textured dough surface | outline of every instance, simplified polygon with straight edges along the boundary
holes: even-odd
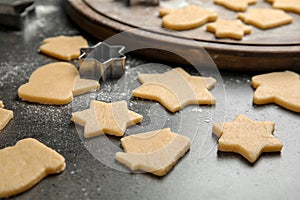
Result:
[[[86,83],[84,82],[79,82],[79,74],[75,66],[71,64],[64,62],[55,62],[43,66],[39,68],[32,73],[30,77],[29,82],[19,87],[18,94],[21,99],[26,101],[44,104],[60,105],[67,104],[71,102],[73,98],[73,91],[75,91],[75,94],[81,94],[84,92],[88,92],[99,88],[99,83],[96,81],[88,80],[89,83],[93,83],[91,88],[91,84],[85,85],[80,85],[80,83]]]
[[[138,80],[143,84],[132,92],[133,96],[145,99],[158,101],[166,108],[171,112],[175,112],[180,110],[186,106],[190,104],[215,104],[216,101],[214,96],[207,90],[210,89],[215,85],[216,81],[213,77],[209,77],[191,76],[182,69],[180,68],[176,68],[162,74],[138,74]]]
[[[280,152],[283,146],[281,142],[276,138],[273,135],[274,128],[275,124],[274,122],[259,122],[253,121],[242,115],[237,115],[233,122],[227,122],[217,123],[213,125],[213,133],[219,138],[218,145],[218,149],[221,151],[230,152],[234,152],[238,153],[247,159],[249,162],[254,163],[258,158],[262,152]]]
[[[86,40],[81,36],[56,36],[58,37],[53,37],[45,39],[39,49],[40,52],[49,56],[65,61],[70,61],[79,57],[80,55],[80,49],[88,47],[88,44]]]
[[[214,0],[214,3],[221,5],[229,9],[236,11],[243,11],[247,10],[248,6],[248,5],[253,4],[254,4],[258,1],[256,0]]]
[[[185,153],[189,150],[190,146],[190,140],[188,137],[184,136],[171,132],[169,128],[165,128],[167,129],[153,131],[129,136],[125,137],[121,139],[122,146],[125,152],[117,152],[115,159],[128,167],[132,170],[142,170],[153,174],[158,176],[162,176],[166,175],[169,171]]]
[[[256,89],[254,93],[253,102],[256,104],[262,104],[275,103],[285,108],[296,112],[300,112],[300,76],[296,73],[289,71],[283,72],[275,72],[259,75],[252,77],[252,86]]]
[[[6,126],[13,117],[13,111],[2,108],[4,107],[4,103],[3,105],[2,101],[0,101],[0,131]]]
[[[208,22],[214,21],[217,19],[218,15],[217,13],[197,6],[192,5],[186,7],[174,10],[166,10],[168,11],[162,14],[165,14],[162,20],[162,27],[175,30],[186,30],[195,28],[200,26]]]
[[[0,184],[0,197],[7,197],[18,194],[27,190],[31,188],[35,185],[45,177],[50,174],[54,174],[62,172],[66,166],[64,157],[63,157],[55,151],[36,140],[31,138],[27,138],[19,141],[15,146],[10,147],[0,150],[0,169],[1,173]]]
[[[141,122],[143,117],[137,113],[132,111],[128,110],[126,101],[121,101],[110,103],[103,102],[93,100],[95,101],[91,101],[90,108],[85,110],[76,112],[72,114],[71,120],[79,125],[84,127],[84,136],[87,138],[94,137],[105,133],[108,134],[118,136],[123,136],[125,132],[127,127],[137,123]]]
[[[246,13],[240,13],[238,14],[238,18],[245,22],[245,23],[253,25],[261,29],[268,29],[273,28],[292,23],[293,19],[290,15],[286,14],[284,11],[276,9],[264,8],[249,8]]]
[[[243,24],[240,20],[227,20],[219,19],[215,22],[211,23],[206,26],[206,30],[211,32],[214,33],[217,38],[230,38],[234,39],[241,40],[245,34],[250,34],[252,29],[251,28],[250,26],[247,26]]]

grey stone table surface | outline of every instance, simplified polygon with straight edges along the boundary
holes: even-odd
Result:
[[[22,101],[18,98],[17,91],[19,86],[27,82],[31,73],[41,65],[58,61],[38,53],[37,49],[44,38],[60,35],[83,35],[91,45],[98,42],[75,26],[65,13],[63,7],[63,1],[57,0],[48,1],[44,0],[37,0],[35,13],[28,18],[23,30],[14,30],[4,27],[0,27],[0,98],[4,103],[6,108],[14,111],[14,117],[7,127],[0,132],[0,149],[11,146],[21,139],[30,137],[35,138],[57,151],[65,157],[67,165],[66,170],[61,174],[49,176],[43,180],[31,189],[19,195],[12,197],[12,199],[231,199],[300,199],[300,115],[282,108],[274,104],[260,106],[252,105],[253,91],[251,84],[251,77],[256,73],[220,72],[216,70],[212,73],[203,71],[203,75],[212,75],[219,81],[212,92],[217,98],[217,104],[213,106],[189,106],[177,113],[168,113],[159,103],[137,99],[130,97],[131,91],[139,85],[135,75],[141,73],[164,72],[170,68],[164,63],[129,54],[126,63],[127,72],[122,79],[101,83],[100,91],[75,97],[72,103],[62,106],[41,105]],[[126,100],[130,109],[140,113],[144,116],[143,123],[127,128],[126,135],[167,127],[173,131],[189,136],[192,142],[191,149],[165,177],[158,177],[145,173],[139,172],[133,173],[114,161],[114,155],[117,151],[121,151],[119,138],[104,136],[100,136],[89,140],[82,138],[82,128],[76,126],[70,120],[72,112],[87,108],[91,99],[107,101]],[[233,120],[237,114],[243,114],[253,120],[266,121],[274,121],[276,125],[274,134],[283,142],[284,147],[281,153],[264,153],[255,164],[250,164],[242,157],[236,154],[217,152],[217,139],[211,132],[213,122]],[[192,74],[197,72],[192,69],[188,69]]]

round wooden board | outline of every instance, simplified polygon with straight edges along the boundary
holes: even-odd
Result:
[[[128,49],[128,44],[134,43],[147,49],[139,52],[143,54],[154,58],[182,63],[186,63],[186,61],[177,55],[168,51],[168,49],[176,50],[181,55],[191,55],[197,51],[197,60],[199,64],[206,65],[210,63],[207,59],[207,56],[199,56],[199,49],[205,49],[216,64],[220,69],[224,69],[246,71],[262,71],[283,70],[287,69],[292,70],[299,71],[300,67],[300,14],[289,13],[294,19],[294,23],[269,30],[261,30],[254,27],[251,35],[246,35],[242,41],[226,39],[216,39],[214,35],[205,31],[205,26],[190,30],[177,32],[168,30],[161,28],[161,20],[158,16],[159,7],[154,7],[142,5],[137,5],[130,7],[126,6],[125,1],[119,0],[66,0],[66,11],[75,23],[85,31],[99,39],[104,40],[113,36],[118,33],[139,28],[121,40],[109,40],[117,45],[123,45]],[[220,6],[213,4],[211,0],[195,1],[197,0],[189,0],[188,3],[195,4],[216,11],[220,18],[229,19],[236,19],[236,12],[230,11]],[[255,5],[250,7],[271,7],[270,4],[264,1],[260,1]]]

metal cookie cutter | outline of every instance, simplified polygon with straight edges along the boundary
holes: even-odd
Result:
[[[34,0],[0,0],[0,25],[3,25],[19,29],[23,28],[24,24],[25,17],[33,10],[34,10]]]
[[[100,42],[94,46],[86,48],[81,48],[81,55],[79,58],[79,72],[81,77],[90,79],[106,81],[106,80],[120,78],[125,72],[125,62],[126,56],[121,53],[125,48],[124,46],[111,46],[103,42]]]
[[[160,0],[127,0],[127,5],[130,6],[134,5],[135,4],[141,3],[155,6],[158,6],[160,2]]]

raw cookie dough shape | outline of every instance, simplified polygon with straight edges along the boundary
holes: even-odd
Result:
[[[170,14],[170,13],[175,11],[179,9],[180,8],[160,8],[159,13],[159,17],[162,17],[168,14]]]
[[[178,9],[165,15],[162,19],[162,27],[169,29],[178,30],[186,30],[195,28],[200,26],[208,22],[214,21],[216,20],[218,15],[217,13],[197,6],[192,5],[179,9]]]
[[[167,109],[172,112],[178,111],[190,104],[209,104],[207,105],[215,104],[216,100],[214,96],[207,90],[210,89],[215,85],[216,81],[213,77],[209,77],[191,76],[182,69],[180,68],[176,68],[162,74],[138,74],[138,80],[143,84],[132,92],[133,96],[145,99],[158,101]]]
[[[248,6],[249,5],[254,4],[258,1],[256,0],[214,0],[214,3],[221,5],[225,7],[234,11],[243,11],[247,10]]]
[[[99,89],[100,86],[98,82],[94,80],[80,79],[78,71],[74,65],[64,62],[56,62],[49,64],[45,65],[39,68],[32,73],[30,77],[29,82],[19,87],[18,92],[19,97],[23,100],[42,104],[61,105],[67,104],[72,101],[73,95],[77,95],[92,91]]]
[[[6,126],[13,117],[13,111],[2,108],[4,107],[4,103],[3,105],[2,101],[0,101],[0,131]]]
[[[259,122],[253,121],[242,115],[237,115],[233,122],[229,122],[217,123],[213,125],[213,133],[219,138],[218,145],[218,149],[221,151],[238,153],[247,159],[249,162],[254,163],[258,158],[262,152],[280,152],[283,146],[281,142],[276,138],[275,138],[273,134],[275,123],[273,122]]]
[[[245,22],[245,23],[253,25],[261,29],[268,29],[277,27],[291,23],[292,23],[293,19],[290,15],[286,14],[284,11],[276,9],[262,8],[252,8],[247,11],[247,13],[240,13],[238,14],[238,18]]]
[[[251,28],[250,26],[247,26],[243,24],[240,20],[227,20],[219,19],[215,22],[211,23],[206,26],[206,30],[215,33],[216,38],[230,38],[234,39],[241,40],[245,34],[250,34],[252,29]]]
[[[1,173],[0,184],[0,198],[7,197],[18,194],[27,190],[31,188],[35,185],[45,177],[50,174],[54,174],[62,172],[66,166],[64,157],[63,157],[55,151],[36,140],[31,138],[19,140],[15,146],[10,147],[0,150],[0,169]]]
[[[289,71],[283,72],[275,72],[259,75],[252,77],[252,86],[256,89],[254,93],[253,102],[256,104],[262,104],[275,103],[285,108],[296,112],[300,112],[300,76],[296,73]]]
[[[185,153],[189,150],[190,146],[190,140],[188,137],[184,136],[171,132],[169,128],[165,128],[167,129],[153,131],[144,133],[128,136],[121,139],[122,146],[125,152],[117,152],[115,159],[122,163],[128,167],[132,170],[142,170],[153,174],[158,176],[162,176],[166,175],[169,171]]]
[[[292,12],[300,14],[300,1],[298,0],[267,0],[272,3],[274,4],[272,4],[273,8],[280,9],[281,9],[288,12]]]
[[[87,138],[94,137],[105,133],[111,135],[119,136],[123,136],[125,132],[127,127],[137,123],[141,122],[143,117],[137,113],[132,111],[128,110],[126,101],[120,101],[111,103],[107,103],[95,100],[90,102],[90,108],[85,110],[73,113],[71,120],[79,125],[84,127],[84,136]]]
[[[80,55],[80,48],[84,48],[88,47],[88,44],[86,40],[81,36],[56,36],[58,37],[53,37],[44,39],[43,44],[40,46],[39,50],[40,52],[47,55],[64,61],[70,61],[79,57]]]

